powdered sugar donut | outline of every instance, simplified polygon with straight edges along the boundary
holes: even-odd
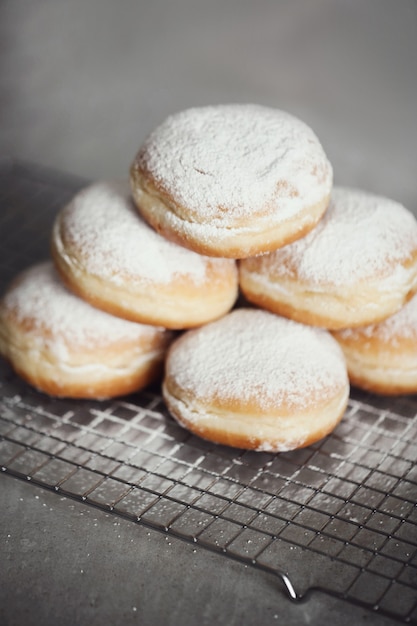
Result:
[[[327,207],[332,184],[332,168],[315,134],[306,124],[285,112],[271,108],[257,105],[233,104],[191,108],[171,116],[152,132],[142,146],[131,167],[131,184],[133,196],[140,212],[151,225],[165,236],[199,253],[221,257],[241,258],[273,250],[304,235],[315,226]]]
[[[388,395],[417,393],[417,296],[414,296],[400,311],[380,323],[336,332],[333,335],[340,345],[346,358],[350,380],[355,386],[378,393]]]
[[[343,354],[337,343],[327,331],[306,326],[261,310],[241,308],[236,309],[221,319],[205,326],[185,333],[171,345],[167,356],[163,386],[163,396],[170,412],[179,423],[197,435],[214,442],[242,448],[279,452],[306,446],[323,437],[333,430],[344,414],[349,392],[349,386]]]
[[[115,317],[93,307],[67,290],[59,279],[51,262],[45,262],[32,267],[18,276],[6,292],[0,304],[0,352],[22,378],[38,389],[54,396],[77,398],[101,398],[117,396],[136,391],[158,378],[161,374],[166,350],[174,334],[161,328],[138,324]]]
[[[95,306],[115,315],[134,321],[178,329],[192,327],[219,317],[228,311],[236,300],[238,288],[237,268],[235,262],[229,259],[215,259],[199,255],[166,240],[146,224],[136,211],[130,198],[128,182],[99,182],[80,192],[57,216],[52,233],[52,256],[63,281],[77,294]]]
[[[265,256],[243,260],[240,264],[240,286],[248,300],[274,312],[304,323],[335,329],[351,327],[380,321],[398,311],[417,288],[417,222],[412,213],[394,201],[358,190],[338,187],[333,190],[331,203],[326,213],[315,229],[304,238]]]

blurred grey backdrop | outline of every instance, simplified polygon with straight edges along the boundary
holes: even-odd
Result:
[[[16,157],[90,178],[125,176],[133,157],[145,135],[169,113],[194,105],[229,102],[258,102],[290,111],[311,125],[321,140],[334,166],[336,183],[355,185],[396,198],[417,213],[417,1],[407,0],[151,0],[0,0],[0,142],[2,155]]]

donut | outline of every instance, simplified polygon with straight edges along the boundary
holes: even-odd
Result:
[[[417,393],[417,296],[415,295],[399,312],[379,323],[334,332],[333,336],[338,342],[344,352],[347,364],[349,377],[353,385],[362,389],[384,395],[395,395]]]
[[[238,278],[236,262],[230,259],[215,259],[194,253],[167,240],[153,230],[138,214],[131,199],[128,181],[99,181],[82,190],[57,214],[52,231],[52,257],[63,281],[71,290],[94,306],[131,321],[177,329],[193,327],[220,317],[231,309],[237,297],[238,289]]]
[[[417,222],[412,213],[395,201],[353,188],[334,187],[329,207],[317,227],[303,238],[267,255],[245,259],[239,262],[239,279],[241,290],[249,302],[302,323],[336,330],[378,322],[399,310],[417,289]]]
[[[11,365],[17,374],[38,390],[56,397],[101,399],[124,395],[144,387],[162,376],[163,360],[168,346],[175,334],[162,328],[131,322],[115,317],[95,308],[65,288],[50,260],[35,265],[19,274],[8,288],[0,303],[0,353]]]
[[[194,434],[209,441],[234,447],[260,451],[281,452],[307,446],[329,434],[336,426],[344,414],[349,394],[349,384],[344,356],[337,343],[327,331],[300,324],[259,309],[241,308],[232,311],[221,319],[199,328],[187,331],[174,341],[169,348],[166,360],[162,391],[164,400],[169,411],[179,424]]]
[[[155,229],[166,237],[201,254],[237,259],[271,251],[304,235],[315,226],[328,206],[333,174],[332,168],[317,137],[307,125],[295,117],[281,110],[253,104],[230,104],[191,108],[170,116],[146,138],[131,166],[131,184],[132,194],[140,213]]]

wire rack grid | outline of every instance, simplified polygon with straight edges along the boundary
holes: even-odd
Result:
[[[344,419],[329,437],[305,449],[278,455],[231,449],[200,440],[177,425],[167,412],[157,386],[122,399],[101,402],[57,400],[36,392],[16,377],[3,361],[0,366],[0,463],[2,471],[124,517],[278,576],[292,600],[305,600],[315,588],[403,623],[417,623],[417,399],[411,396],[389,401],[353,390]],[[2,288],[17,271],[46,256],[49,231],[55,213],[82,182],[11,164],[0,173],[3,201],[2,232],[7,232],[0,261],[0,279]],[[16,247],[17,234],[26,244]]]

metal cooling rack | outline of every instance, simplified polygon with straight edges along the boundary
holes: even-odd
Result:
[[[403,623],[417,623],[417,397],[388,400],[353,391],[344,419],[331,436],[305,449],[277,455],[236,450],[206,442],[181,429],[167,413],[157,387],[119,400],[101,402],[56,400],[36,392],[15,376],[3,361],[0,366],[0,462],[2,471],[124,517],[278,576],[292,600],[306,600],[311,592],[318,589]],[[17,165],[10,164],[0,172],[4,210],[0,222],[3,241],[0,263],[2,287],[18,270],[47,255],[49,231],[55,212],[82,183]],[[22,248],[15,244],[24,237]]]

